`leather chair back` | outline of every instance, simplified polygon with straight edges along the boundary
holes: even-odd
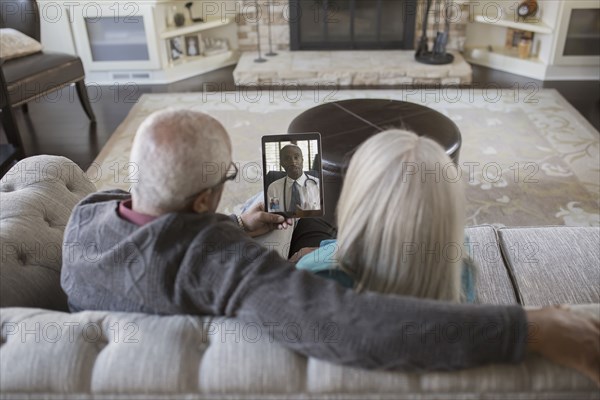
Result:
[[[2,72],[2,68],[0,68],[0,104],[0,108],[4,108],[7,105],[8,101],[8,95],[6,87],[6,81],[5,83],[4,73]],[[0,62],[0,67],[1,67],[3,61],[1,59]]]
[[[0,28],[13,28],[38,41],[41,41],[40,26],[40,17],[38,5],[35,0],[0,0]]]

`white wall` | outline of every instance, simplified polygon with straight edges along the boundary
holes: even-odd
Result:
[[[59,2],[50,0],[37,0],[40,11],[41,35],[41,41],[45,50],[50,51],[61,52],[76,55],[76,50],[70,24],[70,16],[68,11],[63,2]]]

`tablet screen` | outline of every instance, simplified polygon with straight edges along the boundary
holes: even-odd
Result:
[[[323,187],[321,161],[321,139],[319,133],[306,133],[302,134],[293,134],[266,136],[262,138],[264,192],[265,208],[269,212],[295,218],[306,217],[319,217],[324,215],[323,198]]]

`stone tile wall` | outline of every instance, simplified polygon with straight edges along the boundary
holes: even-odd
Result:
[[[238,34],[239,46],[241,51],[256,51],[258,42],[257,27],[257,20],[260,25],[258,29],[260,33],[262,50],[268,51],[268,29],[267,24],[269,17],[271,21],[271,39],[274,50],[289,50],[290,46],[289,7],[289,0],[272,0],[267,8],[268,1],[258,1],[259,7],[259,13],[256,12],[256,7],[252,6],[258,2],[251,0],[243,0],[238,8],[240,12],[237,19],[238,27]]]

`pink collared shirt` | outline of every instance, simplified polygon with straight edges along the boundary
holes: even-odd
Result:
[[[132,209],[132,200],[130,199],[119,203],[118,213],[120,218],[127,220],[127,221],[139,226],[142,226],[153,221],[158,217],[150,215],[137,212]]]

